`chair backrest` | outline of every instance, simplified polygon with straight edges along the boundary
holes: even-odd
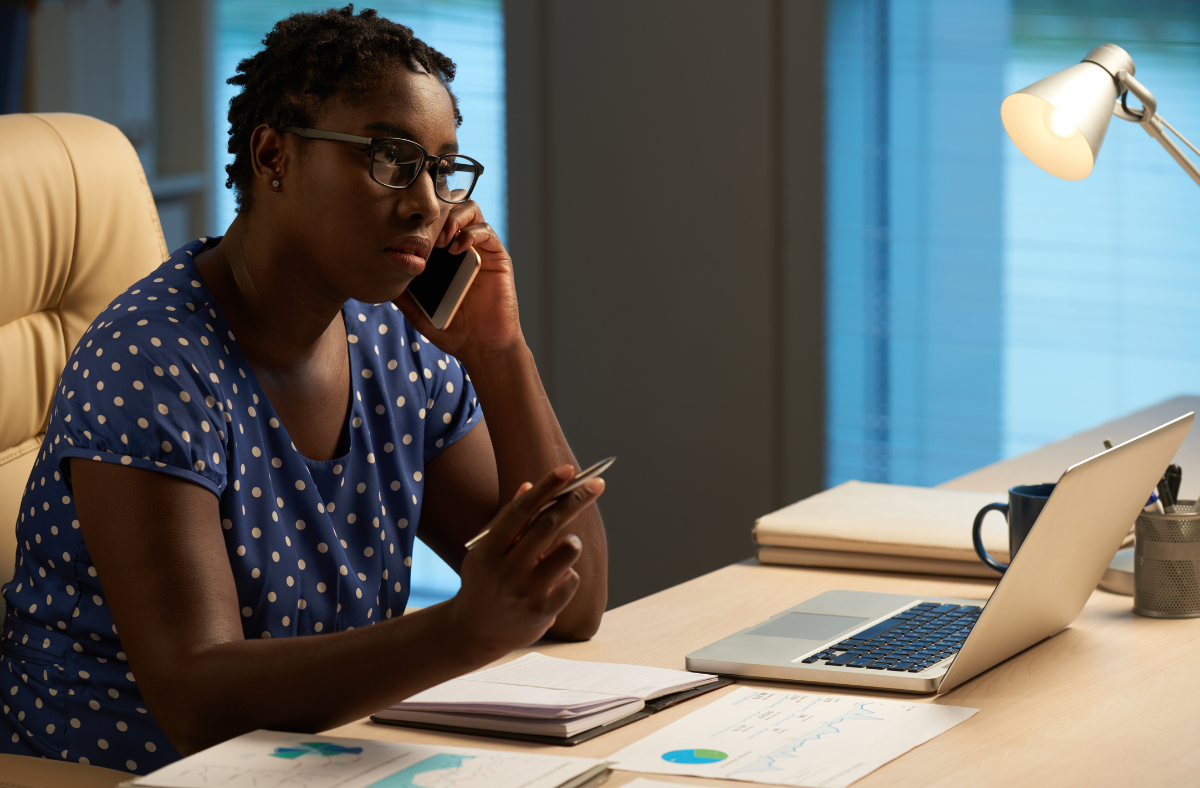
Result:
[[[123,290],[155,268],[167,255],[155,205],[138,158],[131,144],[115,126],[86,116],[64,113],[0,115],[0,586],[12,579],[18,507],[46,427],[55,386],[70,352],[90,323]]]

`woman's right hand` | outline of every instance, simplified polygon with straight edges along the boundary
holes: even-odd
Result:
[[[516,648],[527,646],[542,637],[572,598],[581,580],[573,568],[582,551],[582,542],[566,527],[582,510],[593,503],[604,490],[603,479],[593,479],[555,502],[554,495],[571,481],[575,472],[568,464],[553,470],[534,484],[526,482],[488,524],[489,531],[464,558],[461,571],[462,589],[448,604],[459,630],[470,635],[471,642],[498,657]]]

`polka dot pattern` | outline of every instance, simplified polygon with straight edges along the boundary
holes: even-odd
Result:
[[[0,634],[0,751],[147,773],[180,757],[146,708],[113,623],[100,578],[85,546],[62,462],[68,458],[115,463],[173,475],[203,486],[219,497],[221,531],[235,580],[244,637],[260,639],[335,632],[376,623],[382,610],[403,611],[407,602],[413,540],[423,498],[424,466],[434,455],[466,434],[482,416],[462,366],[413,329],[394,306],[348,302],[344,309],[353,384],[346,455],[323,463],[301,456],[247,363],[220,308],[200,279],[192,258],[215,240],[200,239],[185,246],[101,313],[74,349],[55,393],[49,425],[18,514],[16,575],[3,591],[8,614]]]

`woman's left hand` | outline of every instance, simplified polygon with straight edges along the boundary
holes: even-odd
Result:
[[[407,291],[394,302],[411,324],[441,350],[466,362],[470,357],[504,352],[523,345],[524,339],[521,331],[511,258],[491,226],[485,222],[477,203],[470,201],[453,206],[434,246],[439,247],[449,244],[449,252],[455,255],[473,247],[480,255],[482,267],[446,331],[436,329]]]

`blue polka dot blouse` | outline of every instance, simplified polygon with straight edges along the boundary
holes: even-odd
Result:
[[[235,580],[245,638],[271,638],[316,635],[369,625],[402,614],[406,605],[414,536],[422,502],[424,468],[429,459],[467,433],[482,418],[473,389],[462,367],[412,328],[394,306],[348,302],[344,308],[353,388],[346,455],[327,461],[309,460],[297,451],[250,368],[218,304],[199,277],[192,257],[220,240],[199,239],[179,249],[151,275],[132,286],[99,315],[69,357],[54,398],[51,419],[16,522],[18,545],[15,577],[3,590],[7,613],[0,639],[0,751],[69,760],[145,774],[180,757],[145,707],[107,607],[103,587],[80,532],[64,459],[76,458],[121,464],[176,475],[217,494],[225,544]]]

